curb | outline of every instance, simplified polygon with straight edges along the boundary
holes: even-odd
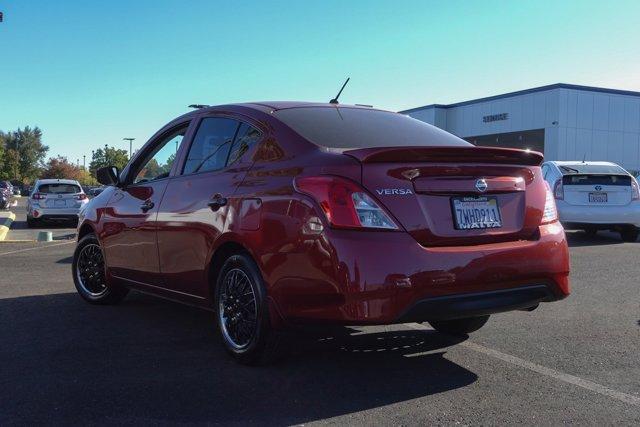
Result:
[[[0,220],[0,241],[4,241],[9,231],[10,227],[12,223],[15,219],[16,217],[14,213],[12,212],[11,211],[7,217],[1,217]]]

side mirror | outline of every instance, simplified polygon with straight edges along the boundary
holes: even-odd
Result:
[[[117,167],[113,166],[108,166],[97,169],[96,173],[96,177],[98,182],[103,185],[112,186],[117,186],[119,183],[119,171]]]

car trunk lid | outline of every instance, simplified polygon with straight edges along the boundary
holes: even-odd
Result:
[[[362,185],[375,196],[419,243],[425,246],[468,245],[528,239],[534,236],[541,221],[545,200],[546,188],[540,172],[541,154],[519,150],[468,146],[470,147],[402,147],[347,150],[344,154],[354,157],[362,163]],[[464,228],[470,225],[480,224],[480,228]]]

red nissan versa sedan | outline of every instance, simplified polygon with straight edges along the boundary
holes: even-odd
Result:
[[[92,200],[81,212],[72,274],[79,294],[90,303],[111,304],[122,300],[130,288],[213,310],[226,349],[242,363],[260,363],[272,358],[286,325],[315,322],[351,325],[428,322],[438,331],[462,335],[483,327],[490,314],[514,310],[532,310],[541,302],[560,300],[569,294],[569,256],[564,231],[558,221],[554,199],[540,172],[541,153],[509,149],[477,147],[439,129],[401,114],[357,106],[288,102],[264,102],[201,108],[172,121],[153,136],[121,172],[111,167],[98,170],[98,180],[110,187]]]

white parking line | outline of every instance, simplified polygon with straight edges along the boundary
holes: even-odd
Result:
[[[459,344],[473,351],[487,355],[519,367],[568,383],[605,396],[636,406],[640,406],[640,397],[631,395],[626,393],[611,389],[602,385],[568,374],[501,352],[469,341],[466,341]],[[419,330],[429,330],[431,329],[420,324],[408,324],[409,327]]]
[[[0,253],[0,256],[5,255],[18,253],[22,252],[29,251],[46,248],[51,247],[59,246],[74,243],[76,243],[74,239],[73,241],[63,242],[64,243],[50,244],[43,244],[42,246],[38,246],[30,248],[23,249],[11,251]]]

